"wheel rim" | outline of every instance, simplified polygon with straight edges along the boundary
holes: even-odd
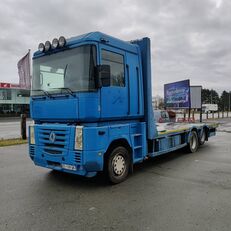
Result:
[[[195,149],[197,144],[195,135],[192,135],[191,142],[191,147],[193,151]]]
[[[124,155],[118,154],[113,158],[112,162],[113,170],[115,174],[119,176],[123,175],[123,173],[124,173],[126,169],[125,158],[122,156]]]

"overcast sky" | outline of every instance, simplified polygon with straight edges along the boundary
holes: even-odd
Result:
[[[0,4],[0,68],[1,72],[0,82],[18,82],[17,61],[30,49],[34,52],[37,48],[39,42],[44,42],[60,36],[70,37],[92,31],[101,31],[124,40],[132,40],[146,36],[150,37],[152,42],[152,75],[153,95],[163,95],[163,84],[189,78],[192,85],[201,85],[205,88],[211,88],[216,90],[220,93],[224,90],[231,91],[231,0],[225,0],[139,0],[105,0],[85,1],[71,0],[2,0]]]

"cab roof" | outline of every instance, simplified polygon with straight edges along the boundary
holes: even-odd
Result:
[[[67,48],[71,46],[87,42],[97,42],[110,46],[127,51],[134,53],[138,53],[138,47],[136,44],[132,44],[131,42],[124,41],[108,35],[98,31],[96,32],[92,32],[84,34],[66,39],[66,43],[65,48]],[[34,58],[41,56],[42,56],[49,53],[50,55],[52,52],[52,50],[51,50],[47,52],[43,52],[37,51],[34,53]],[[56,52],[58,52],[58,49],[56,49]],[[62,50],[64,49],[63,47]]]

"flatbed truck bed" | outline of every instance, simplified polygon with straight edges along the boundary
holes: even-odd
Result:
[[[171,123],[156,123],[157,127],[158,134],[157,138],[160,136],[173,134],[176,133],[184,132],[189,131],[193,128],[199,129],[200,130],[204,128],[202,127],[207,127],[209,130],[214,129],[218,126],[216,123],[210,123],[212,124],[204,123],[173,123],[169,122]]]

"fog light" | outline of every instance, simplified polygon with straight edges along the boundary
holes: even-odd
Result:
[[[61,47],[65,46],[66,42],[66,41],[65,37],[61,36],[59,39],[59,46]]]
[[[45,51],[49,51],[51,47],[51,45],[50,41],[46,41],[45,44]]]
[[[58,48],[59,44],[59,40],[56,38],[54,38],[52,42],[52,48],[54,49]]]
[[[38,49],[41,53],[42,52],[45,50],[45,47],[43,43],[40,43],[38,47]]]

